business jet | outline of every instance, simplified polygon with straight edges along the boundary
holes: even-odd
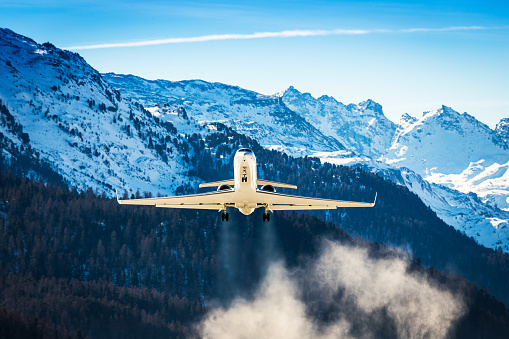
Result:
[[[117,197],[118,203],[133,205],[150,205],[158,207],[173,208],[196,209],[217,210],[222,213],[222,221],[229,221],[228,207],[236,208],[245,215],[250,215],[256,208],[264,208],[263,222],[270,221],[270,212],[281,210],[310,210],[333,209],[340,207],[373,207],[376,202],[376,195],[373,203],[357,202],[323,199],[282,194],[276,193],[275,187],[297,189],[295,185],[263,180],[257,178],[256,158],[251,149],[241,148],[236,153],[234,160],[234,179],[200,184],[199,187],[217,187],[217,191],[207,193],[179,196],[121,200]]]

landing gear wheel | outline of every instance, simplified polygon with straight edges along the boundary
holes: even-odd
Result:
[[[263,213],[263,222],[268,221],[266,222],[270,222],[270,214],[268,213]]]
[[[222,221],[229,221],[229,213],[227,213],[223,212],[221,218]]]

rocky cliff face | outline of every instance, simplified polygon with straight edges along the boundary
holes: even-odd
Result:
[[[498,123],[495,129],[495,131],[497,135],[502,143],[506,148],[509,148],[509,118],[504,118]]]
[[[383,154],[390,145],[393,136],[396,129],[396,125],[384,116],[381,105],[371,100],[364,101],[357,105],[353,104],[345,105],[331,97],[327,96],[322,96],[316,99],[307,93],[301,93],[291,86],[290,88],[280,94],[283,101],[288,107],[301,115],[324,134],[333,138],[339,141],[349,150],[357,154],[375,158]]]

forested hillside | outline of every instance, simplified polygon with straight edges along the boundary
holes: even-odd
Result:
[[[264,179],[294,183],[299,186],[298,194],[332,198],[371,201],[377,191],[379,198],[375,208],[341,210],[313,215],[306,213],[275,213],[270,225],[262,222],[258,212],[247,218],[232,210],[230,223],[222,223],[216,212],[171,210],[134,206],[121,206],[114,200],[91,190],[84,192],[20,178],[5,171],[14,165],[3,166],[0,181],[0,277],[2,333],[29,333],[41,337],[89,336],[93,338],[150,337],[184,337],[199,333],[197,325],[208,312],[219,305],[227,305],[236,297],[253,295],[271,262],[280,259],[291,269],[305,269],[306,258],[318,256],[325,238],[368,249],[372,258],[400,257],[412,264],[409,270],[460,296],[466,306],[465,313],[449,332],[449,337],[505,337],[509,332],[509,315],[504,305],[491,297],[490,293],[507,302],[508,255],[483,248],[445,224],[414,195],[405,188],[385,181],[373,174],[357,169],[329,165],[310,158],[295,159],[278,152],[265,150],[254,141],[217,124],[218,132],[205,137],[197,135],[186,136],[189,145],[187,161],[197,170],[193,174],[207,181],[232,178],[232,153],[241,146],[252,147],[260,164],[259,176]],[[312,302],[314,295],[302,296],[315,322],[326,324],[336,311],[332,309],[324,313],[323,304]],[[385,333],[389,337],[398,337],[388,321],[373,323],[373,333]],[[179,189],[182,194],[194,191],[190,186]],[[346,231],[361,236],[352,238]]]
[[[196,325],[208,311],[210,301],[226,305],[235,297],[252,293],[260,281],[271,258],[282,257],[289,267],[305,268],[304,259],[317,255],[324,238],[355,246],[368,247],[372,258],[407,257],[404,253],[392,251],[383,245],[369,243],[353,238],[336,226],[309,215],[277,213],[274,217],[274,241],[267,241],[266,226],[256,219],[235,214],[229,223],[219,223],[216,213],[119,206],[115,200],[89,192],[83,193],[14,177],[4,172],[1,176],[2,217],[0,221],[0,297],[2,304],[0,311],[1,334],[16,333],[21,337],[72,337],[88,336],[92,338],[183,337],[196,333]],[[450,337],[477,337],[479,333],[501,338],[509,333],[509,314],[503,305],[464,279],[441,273],[433,268],[425,269],[416,259],[408,269],[419,274],[426,273],[427,279],[461,296],[469,309],[450,332]],[[326,322],[328,318],[322,311],[313,314],[316,322]],[[378,331],[395,335],[390,328],[378,322]]]

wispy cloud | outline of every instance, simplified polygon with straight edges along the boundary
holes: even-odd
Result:
[[[262,39],[271,38],[280,38],[303,37],[343,35],[360,35],[390,33],[417,33],[436,32],[480,30],[506,28],[508,27],[460,26],[436,28],[414,28],[393,30],[389,29],[370,29],[366,30],[360,29],[345,29],[323,30],[290,30],[275,32],[263,32],[248,34],[231,34],[209,35],[193,37],[172,38],[131,42],[111,43],[88,45],[74,46],[64,47],[64,49],[73,50],[102,49],[106,48],[135,47],[168,44],[191,43],[213,41],[236,40]]]

